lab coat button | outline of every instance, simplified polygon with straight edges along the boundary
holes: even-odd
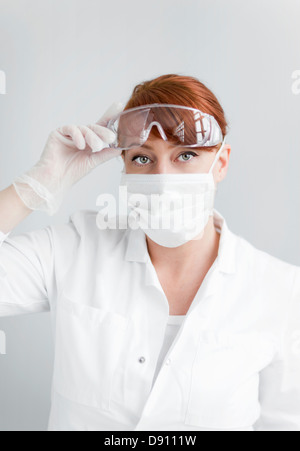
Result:
[[[171,361],[171,359],[167,359],[165,363],[166,365],[170,365]]]
[[[144,363],[145,361],[145,357],[140,357],[139,359],[139,363]]]

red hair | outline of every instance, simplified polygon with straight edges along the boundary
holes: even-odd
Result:
[[[211,90],[210,90],[202,83],[194,77],[174,74],[166,74],[151,80],[144,81],[134,87],[132,94],[124,109],[125,110],[147,104],[158,103],[174,104],[193,107],[213,116],[218,123],[222,132],[224,138],[228,131],[228,125],[224,111],[218,100]],[[162,138],[154,126],[151,132],[157,137]],[[212,150],[217,146],[204,148],[207,150]]]

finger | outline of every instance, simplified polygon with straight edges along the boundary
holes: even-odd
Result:
[[[108,129],[105,127],[95,124],[91,124],[87,126],[98,135],[104,142],[108,144],[113,143],[116,139],[116,135],[113,131]]]
[[[69,136],[77,148],[81,150],[85,148],[86,147],[86,143],[84,137],[81,132],[79,128],[75,125],[65,125],[63,126],[58,128],[57,130],[63,137],[67,139]]]
[[[109,120],[113,117],[121,112],[124,108],[124,104],[121,102],[114,102],[106,111],[101,118],[97,121],[96,120],[96,124],[104,126],[106,126]]]
[[[93,152],[94,151],[98,151],[102,150],[105,145],[104,144],[103,140],[92,130],[87,126],[83,125],[82,126],[78,126],[83,135],[87,144],[89,145]]]

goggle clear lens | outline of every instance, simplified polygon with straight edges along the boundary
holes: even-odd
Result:
[[[221,142],[223,138],[221,129],[214,117],[199,110],[192,108],[177,105],[163,104],[152,104],[127,110],[120,113],[109,121],[107,127],[113,131],[116,135],[116,141],[110,144],[110,147],[120,148],[125,150],[138,147],[144,144],[147,140],[154,126],[158,130],[153,130],[154,134],[160,137],[176,146],[189,147],[206,147],[215,146]]]

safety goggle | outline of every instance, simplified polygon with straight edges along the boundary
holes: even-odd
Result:
[[[169,141],[176,146],[192,148],[195,147],[208,147],[215,146],[220,143],[223,139],[221,128],[214,117],[197,109],[180,105],[168,104],[159,104],[155,103],[129,109],[119,113],[110,120],[106,127],[113,131],[116,135],[116,140],[108,146],[125,150],[142,146],[147,140],[154,125],[157,127],[160,135],[165,141]]]

